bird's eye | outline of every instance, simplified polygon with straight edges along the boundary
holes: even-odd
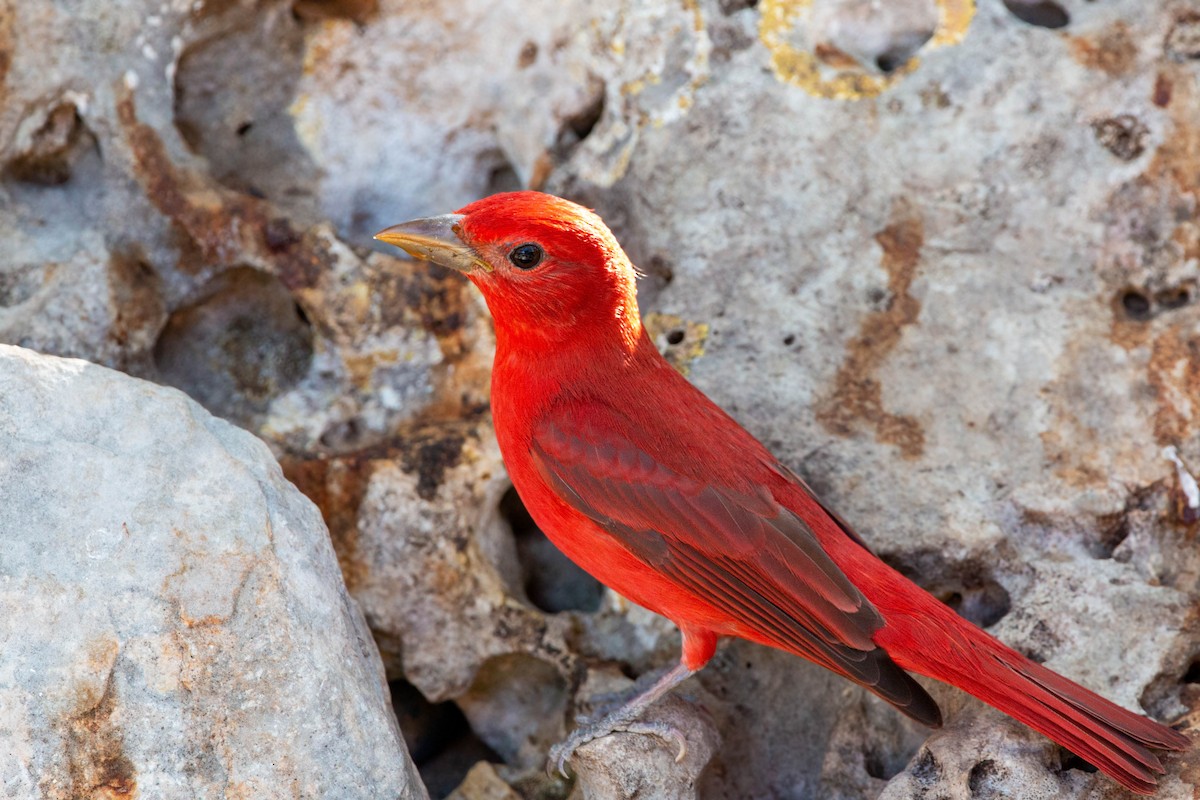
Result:
[[[528,270],[537,266],[541,261],[544,255],[542,248],[536,244],[530,243],[526,243],[516,247],[509,253],[508,258],[513,265],[523,270]]]

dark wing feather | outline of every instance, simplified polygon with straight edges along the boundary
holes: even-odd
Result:
[[[871,640],[884,621],[878,612],[827,555],[804,520],[776,502],[765,489],[754,493],[701,483],[663,465],[623,434],[632,423],[603,406],[588,406],[586,424],[574,425],[571,432],[549,420],[535,427],[531,455],[547,484],[566,502],[593,520],[635,556],[687,591],[702,598],[781,647],[809,659],[867,687],[910,716],[929,725],[940,725],[940,713],[931,697]]]

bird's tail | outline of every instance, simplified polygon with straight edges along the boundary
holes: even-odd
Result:
[[[1156,776],[1165,772],[1160,761],[1150,748],[1180,752],[1192,746],[1190,740],[1179,732],[1122,707],[1023,656],[965,620],[919,589],[917,595],[902,591],[903,611],[881,609],[888,622],[874,638],[902,668],[955,685],[1055,741],[1135,793],[1151,794],[1157,786]]]

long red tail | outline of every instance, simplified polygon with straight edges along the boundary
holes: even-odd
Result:
[[[1125,709],[1012,650],[958,615],[885,566],[890,575],[872,587],[878,591],[866,593],[883,613],[887,623],[874,638],[902,668],[952,684],[1031,727],[1066,748],[1135,793],[1151,794],[1157,786],[1156,776],[1165,772],[1160,761],[1148,748],[1181,751],[1191,747],[1190,739],[1166,726]]]

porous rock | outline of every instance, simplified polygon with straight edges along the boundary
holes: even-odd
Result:
[[[693,800],[698,797],[699,778],[719,746],[720,736],[689,683],[683,683],[679,690],[646,710],[638,722],[661,726],[670,731],[667,735],[621,732],[594,740],[580,747],[570,762],[578,780],[572,798],[587,800],[606,798],[651,797],[667,800]],[[579,695],[585,701],[581,708],[595,714],[598,698],[611,698],[631,689],[631,682],[614,671],[594,670],[580,688]],[[693,694],[690,702],[683,698]]]

